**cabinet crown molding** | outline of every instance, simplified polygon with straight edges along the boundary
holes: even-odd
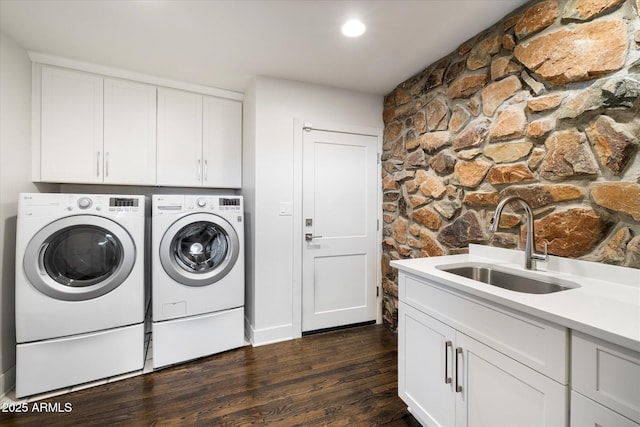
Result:
[[[28,51],[28,55],[33,63],[60,67],[118,78],[144,83],[203,94],[232,100],[243,101],[243,94],[238,92],[180,81],[174,80],[152,75],[81,61],[38,52]]]

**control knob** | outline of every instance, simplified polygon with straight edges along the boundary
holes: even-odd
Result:
[[[87,209],[92,206],[92,201],[90,198],[86,197],[83,197],[78,200],[78,207],[81,209]]]
[[[205,207],[207,203],[205,198],[201,198],[197,199],[197,203],[196,201],[198,207],[203,208]]]

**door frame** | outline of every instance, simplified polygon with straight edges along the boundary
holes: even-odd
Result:
[[[382,230],[382,193],[381,160],[383,130],[379,128],[358,126],[299,119],[294,119],[293,174],[293,254],[292,309],[292,338],[300,338],[302,334],[302,263],[304,227],[303,226],[303,141],[305,128],[322,131],[356,134],[375,137],[377,141],[377,160],[376,164],[377,174],[377,210],[376,214],[378,225],[376,251],[376,286],[378,290],[376,301],[376,324],[382,323],[382,300],[383,296],[381,280]]]

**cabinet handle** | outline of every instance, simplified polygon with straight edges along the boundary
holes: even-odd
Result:
[[[208,162],[205,158],[204,163],[204,181],[207,181],[208,179]]]
[[[109,152],[105,152],[105,177],[109,178]]]
[[[201,169],[202,171],[201,165],[201,161],[199,158],[198,162],[197,173],[197,179],[200,183],[201,179]]]
[[[456,353],[455,358],[455,391],[458,392],[462,392],[462,385],[460,384],[460,380],[459,367],[461,363],[460,362],[459,356],[462,355],[462,348],[458,347],[455,352]]]
[[[96,177],[99,177],[100,175],[100,153],[98,150],[97,154],[96,167]]]
[[[450,341],[446,341],[445,344],[445,366],[444,370],[445,372],[444,376],[445,380],[445,384],[449,384],[453,381],[452,380],[451,376],[447,375],[449,374],[448,361],[449,363],[449,351],[452,347],[452,342]]]

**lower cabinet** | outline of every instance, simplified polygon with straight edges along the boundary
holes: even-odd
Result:
[[[578,332],[573,331],[571,336],[572,350],[571,364],[572,374],[571,415],[571,427],[614,427],[640,427],[640,353]]]
[[[571,427],[640,427],[639,424],[588,398],[572,390],[571,395]]]
[[[406,304],[400,301],[398,310],[398,383],[399,395],[409,407],[413,415],[423,423],[433,426],[455,426],[455,393],[452,362],[454,355],[455,330]]]
[[[528,426],[567,426],[567,386],[561,384],[434,318],[401,301],[399,308],[399,393],[415,417],[424,425],[448,427],[475,426],[495,427]]]
[[[605,427],[640,427],[640,352],[486,300],[400,269],[398,280],[398,393],[410,411],[423,425],[433,427],[518,427],[522,426]]]

